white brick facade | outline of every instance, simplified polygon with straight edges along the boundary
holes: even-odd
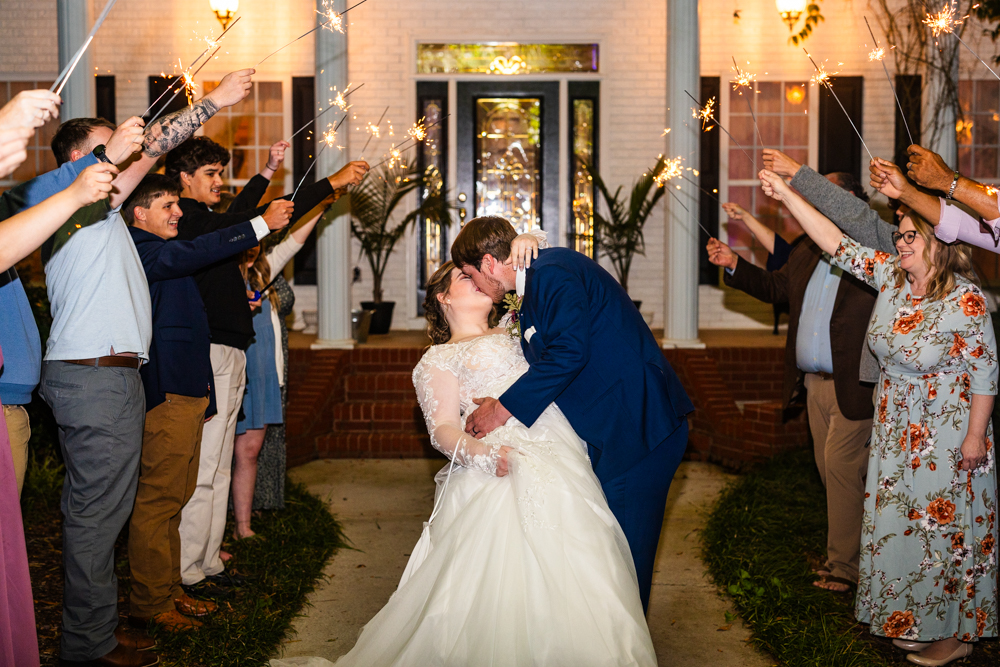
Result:
[[[397,131],[413,121],[416,111],[415,47],[418,41],[596,42],[600,44],[600,161],[604,178],[612,188],[632,182],[663,150],[662,134],[666,116],[665,43],[667,28],[666,1],[637,0],[509,0],[502,4],[485,0],[371,0],[349,14],[349,79],[366,87],[351,99],[358,122],[350,123],[352,158],[367,136],[354,128],[378,117],[386,105]],[[116,75],[118,119],[143,112],[147,105],[147,77],[170,69],[179,57],[186,64],[204,48],[193,38],[221,28],[204,0],[120,0],[93,45],[95,73]],[[724,91],[734,56],[743,64],[748,60],[759,80],[808,80],[813,68],[800,48],[787,44],[788,29],[777,14],[773,0],[740,1],[741,20],[734,24],[732,0],[703,0],[700,4],[701,74],[722,77]],[[865,11],[874,16],[864,0],[829,0],[821,5],[825,19],[806,44],[813,57],[846,76],[865,76],[863,134],[873,153],[891,156],[893,148],[893,99],[880,65],[867,62],[870,39],[863,21]],[[243,0],[240,4],[241,21],[230,34],[219,57],[199,74],[199,80],[216,80],[229,70],[250,66],[266,54],[315,25],[314,0]],[[55,0],[0,0],[0,80],[51,78],[58,72]],[[663,327],[663,214],[655,213],[646,230],[647,255],[635,260],[630,280],[633,296],[654,312],[653,327]],[[395,327],[422,326],[415,316],[416,241],[411,237],[400,243],[384,282],[385,299],[397,301]],[[270,59],[258,70],[257,79],[284,83],[286,136],[291,133],[291,77],[314,75],[314,41],[311,35]],[[702,327],[748,326],[770,310],[714,296],[703,299],[700,316]],[[362,280],[353,290],[354,305],[371,297],[371,274],[362,258]],[[988,42],[983,45],[985,57],[995,49]],[[727,316],[725,309],[748,314]],[[715,292],[702,286],[703,298]],[[98,12],[104,2],[91,0]]]

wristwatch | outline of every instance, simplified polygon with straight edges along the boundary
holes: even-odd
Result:
[[[93,153],[96,158],[100,161],[109,164],[113,164],[111,160],[107,157],[106,153],[106,149],[105,145],[99,145],[94,148]]]
[[[955,171],[952,183],[946,196],[947,199],[952,200],[955,192],[960,175],[958,171]]]

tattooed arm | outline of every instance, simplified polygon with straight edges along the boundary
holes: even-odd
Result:
[[[123,203],[142,179],[154,166],[158,158],[175,148],[188,139],[206,122],[222,108],[236,104],[246,97],[252,86],[251,78],[254,69],[247,69],[228,74],[217,87],[195,104],[157,120],[147,128],[141,155],[122,171],[114,181],[115,189],[110,199],[111,205],[115,208]]]

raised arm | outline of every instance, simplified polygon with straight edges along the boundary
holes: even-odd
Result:
[[[907,180],[898,166],[881,158],[874,158],[870,164],[870,183],[873,188],[890,198],[898,199],[933,225],[937,225],[940,220],[940,206],[938,197],[922,192]]]
[[[828,218],[808,203],[797,193],[777,174],[765,169],[758,174],[765,193],[778,201],[782,201],[803,229],[824,252],[833,255],[843,240],[844,232]],[[848,194],[847,196],[860,202],[860,200]]]
[[[487,444],[465,434],[461,426],[459,380],[452,372],[427,359],[429,355],[437,356],[437,352],[433,347],[418,364],[413,373],[413,380],[419,403],[424,415],[432,446],[463,467],[476,469],[491,475],[503,476],[506,472],[506,465],[501,465],[498,473],[498,464],[509,448],[494,444]]]
[[[728,202],[721,205],[724,210],[731,219],[738,220],[744,223],[757,241],[766,249],[768,253],[774,254],[776,233],[761,223],[752,215],[741,206],[733,202]]]
[[[766,303],[784,303],[788,301],[787,288],[787,263],[779,271],[768,271],[756,266],[737,255],[730,247],[714,238],[709,240],[707,247],[710,262],[725,269],[724,276],[725,284],[740,290]]]
[[[892,240],[892,235],[896,228],[883,220],[863,201],[805,165],[799,164],[783,153],[774,149],[764,149],[763,154],[765,168],[781,176],[791,179],[791,185],[807,201],[842,230],[862,245],[895,254],[896,250]]]
[[[0,223],[0,271],[5,271],[38,248],[63,224],[81,208],[107,198],[112,189],[112,183],[117,170],[114,166],[103,163],[87,167],[68,188],[56,193],[37,205],[26,209]]]
[[[269,232],[266,228],[256,229],[254,223],[248,221],[230,228],[202,235],[190,241],[175,240],[165,243],[146,246],[139,252],[141,261],[149,283],[192,275],[199,270],[216,262],[256,246],[261,238]]]
[[[228,74],[218,86],[193,105],[158,119],[146,128],[141,155],[119,174],[115,182],[115,191],[111,198],[112,207],[120,206],[154,165],[159,157],[174,149],[189,138],[222,108],[238,103],[244,99],[252,87],[251,79],[254,69],[247,69]]]
[[[991,192],[983,185],[954,171],[947,166],[941,156],[916,144],[907,148],[908,155],[907,174],[917,185],[946,194],[950,192],[953,182],[955,186],[952,198],[968,206],[976,213],[987,220],[1000,219],[1000,212],[995,191]]]

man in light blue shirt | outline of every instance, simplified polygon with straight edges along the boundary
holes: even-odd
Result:
[[[799,323],[796,340],[796,355],[797,367],[805,373],[833,375],[833,361],[830,334],[830,322],[843,272],[840,268],[830,265],[828,256],[824,253],[812,274],[806,288]]]

